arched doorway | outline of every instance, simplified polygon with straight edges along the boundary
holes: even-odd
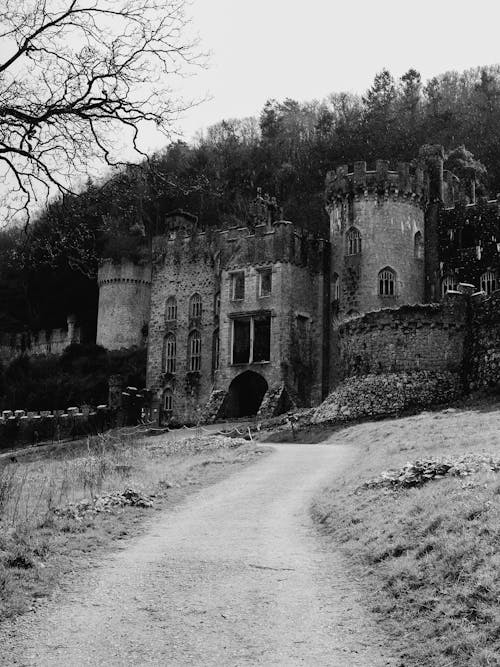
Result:
[[[231,383],[223,407],[223,416],[226,418],[235,418],[254,415],[257,414],[265,394],[268,389],[268,384],[264,377],[257,373],[252,371],[246,371],[234,378]]]

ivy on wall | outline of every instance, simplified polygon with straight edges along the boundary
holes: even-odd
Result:
[[[480,200],[474,207],[458,204],[452,209],[441,208],[439,216],[439,253],[441,264],[441,276],[450,275],[457,276],[457,282],[469,282],[479,287],[480,276],[487,270],[500,270],[500,221],[497,204],[491,205],[485,200]]]

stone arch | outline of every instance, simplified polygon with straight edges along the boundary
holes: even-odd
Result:
[[[263,399],[268,389],[268,383],[262,375],[253,371],[245,371],[232,380],[227,393],[222,410],[224,418],[235,418],[256,415],[261,405]]]

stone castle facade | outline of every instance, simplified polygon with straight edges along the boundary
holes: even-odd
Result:
[[[492,211],[496,203],[474,202],[454,176],[443,171],[442,149],[436,147],[435,153],[421,169],[402,162],[393,170],[386,161],[378,161],[371,171],[364,162],[355,163],[353,170],[342,165],[326,176],[326,208],[331,222],[328,239],[284,221],[274,200],[256,197],[254,224],[235,228],[203,231],[195,217],[179,210],[167,217],[164,233],[152,238],[151,261],[141,264],[104,262],[99,271],[99,306],[97,343],[111,349],[143,344],[148,337],[147,387],[152,391],[154,416],[162,422],[190,423],[219,418],[233,418],[253,414],[268,416],[287,410],[291,405],[317,405],[340,380],[339,331],[345,322],[371,311],[439,301],[445,292],[474,277],[487,294],[495,291],[498,250],[490,258],[492,240],[478,241],[482,225],[472,222],[485,205]],[[463,244],[471,243],[477,259],[468,266],[459,259],[471,249]],[[447,225],[458,235],[452,248],[442,242],[442,236],[451,235]],[[477,242],[489,248],[478,261]],[[467,237],[464,227],[477,229]],[[346,346],[344,329],[341,345]]]

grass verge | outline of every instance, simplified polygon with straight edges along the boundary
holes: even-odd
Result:
[[[403,666],[428,665],[444,667],[475,667],[500,664],[500,473],[484,469],[465,477],[447,477],[433,480],[416,488],[362,488],[363,483],[388,469],[401,468],[408,462],[431,457],[457,458],[465,454],[485,453],[500,457],[500,412],[491,405],[476,409],[446,410],[381,422],[358,424],[332,436],[330,443],[354,444],[360,448],[358,463],[333,487],[325,490],[317,497],[313,506],[313,517],[342,548],[355,572],[366,585],[366,592],[371,608],[397,644]]]
[[[268,450],[244,441],[216,436],[183,438],[163,436],[151,437],[110,433],[86,442],[54,449],[49,456],[34,451],[14,462],[4,460],[0,469],[0,620],[35,609],[65,575],[93,565],[104,552],[117,546],[117,542],[141,532],[154,513],[179,503],[187,495],[230,474],[236,468],[246,465]],[[104,511],[94,512],[92,508],[102,506],[100,499],[112,493],[121,493],[127,489],[133,489],[146,497],[152,496],[152,507],[105,505]],[[81,510],[85,498],[90,511]]]

